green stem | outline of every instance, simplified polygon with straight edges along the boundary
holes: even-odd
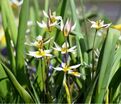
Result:
[[[67,96],[67,100],[68,104],[71,104],[71,97],[69,89],[66,83],[66,75],[64,73],[64,77],[63,84],[64,85]]]
[[[96,39],[97,29],[96,29],[93,42],[92,51],[92,79],[94,77],[95,65],[95,52],[94,54],[95,48],[95,41]]]

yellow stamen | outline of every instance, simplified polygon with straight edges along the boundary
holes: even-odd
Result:
[[[70,66],[69,68],[67,64],[63,69],[64,72],[68,72],[66,71],[70,70]]]
[[[63,48],[62,47],[61,52],[67,52],[68,48]]]

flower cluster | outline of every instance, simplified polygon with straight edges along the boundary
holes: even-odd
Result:
[[[36,47],[37,50],[35,51],[29,51],[28,55],[29,55],[36,58],[41,58],[46,56],[47,57],[51,57],[55,55],[50,54],[51,50],[53,49],[54,50],[60,52],[61,52],[61,54],[66,60],[64,63],[62,60],[62,65],[61,63],[60,67],[51,67],[57,71],[62,71],[64,72],[64,76],[66,76],[66,74],[70,74],[75,76],[80,77],[81,74],[78,72],[74,70],[80,66],[80,64],[74,65],[73,66],[69,65],[69,60],[67,56],[70,53],[75,53],[76,51],[76,45],[72,47],[70,47],[69,42],[67,39],[69,37],[70,31],[71,33],[74,29],[76,25],[77,24],[72,25],[72,22],[68,19],[65,24],[64,24],[63,20],[61,16],[56,16],[56,13],[54,12],[52,13],[50,9],[48,13],[47,14],[44,10],[43,13],[44,15],[47,19],[47,21],[38,22],[37,20],[37,22],[38,26],[43,29],[47,29],[50,32],[54,31],[53,30],[53,28],[59,28],[62,33],[63,33],[63,37],[65,38],[65,42],[61,45],[63,46],[58,45],[56,42],[52,42],[54,43],[53,45],[55,46],[50,46],[53,48],[48,50],[46,50],[45,45],[51,41],[53,39],[51,38],[45,40],[42,36],[39,35],[36,39],[37,40],[29,44],[25,43],[30,46]],[[65,77],[64,79],[66,79]]]

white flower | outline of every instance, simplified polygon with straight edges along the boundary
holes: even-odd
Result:
[[[56,47],[52,48],[58,51],[61,51],[62,54],[64,54],[68,52],[71,52],[72,53],[76,51],[76,46],[74,46],[70,48],[69,47],[69,46],[68,42],[64,42],[64,43],[61,48],[57,43],[54,42],[55,46]]]
[[[18,1],[20,0],[11,0],[11,5],[14,5],[18,7],[22,5],[23,1],[23,0]]]
[[[109,28],[109,27],[111,24],[112,23],[108,24],[104,24],[104,21],[99,20],[95,22],[96,21],[90,21],[89,19],[89,21],[92,25],[91,24],[91,28],[101,29],[102,28]]]
[[[71,69],[76,69],[77,68],[82,64],[78,64],[76,65],[70,66],[65,63],[62,63],[62,67],[59,67],[53,68],[57,71],[64,71],[64,73],[67,73],[75,76],[80,77],[81,74],[78,72]]]
[[[39,35],[36,39],[36,41],[32,43],[28,44],[29,43],[24,43],[27,45],[34,46],[40,49],[42,49],[44,45],[48,44],[51,40],[52,38],[45,40],[44,40],[42,36]]]
[[[43,13],[46,18],[47,18],[47,22],[42,21],[41,23],[37,21],[38,26],[42,28],[46,28],[50,31],[52,31],[52,28],[56,26],[58,26],[58,25],[63,23],[62,18],[61,16],[56,16],[56,13],[54,12],[52,13],[50,9],[48,13],[48,15],[44,10]],[[60,21],[59,22],[59,20],[60,20]]]
[[[38,26],[41,28],[46,28],[50,29],[58,24],[57,23],[57,22],[52,23],[51,24],[49,20],[47,23],[43,21],[41,22],[43,23],[41,23],[37,21]]]
[[[72,25],[71,21],[69,19],[67,20],[65,25],[62,24],[61,27],[61,31],[63,31],[64,35],[64,36],[68,36],[70,32],[72,32],[75,28],[76,24]]]
[[[58,20],[62,21],[62,17],[60,16],[56,16],[56,12],[54,12],[52,13],[50,9],[49,10],[48,15],[43,9],[43,12],[44,16],[48,18],[49,19],[51,23],[58,22]]]
[[[53,55],[50,54],[51,50],[46,50],[40,49],[40,50],[32,52],[31,51],[27,54],[36,58],[40,58],[48,56],[51,57]]]

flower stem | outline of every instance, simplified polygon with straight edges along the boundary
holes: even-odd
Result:
[[[92,77],[94,77],[95,65],[95,53],[94,55],[95,47],[95,43],[97,31],[97,29],[96,29],[93,42],[92,51]]]
[[[71,98],[69,89],[66,83],[66,75],[64,75],[63,85],[64,85],[67,96],[67,100],[68,104],[71,104]]]

